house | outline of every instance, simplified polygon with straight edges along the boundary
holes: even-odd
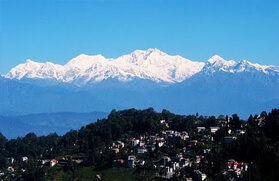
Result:
[[[237,172],[242,171],[247,171],[248,169],[248,164],[243,162],[238,162],[232,159],[231,159],[229,160],[228,160],[227,164],[228,170],[233,170]],[[237,174],[239,173],[235,173]]]
[[[182,159],[180,159],[179,164],[180,167],[183,168],[189,166],[191,166],[191,163],[189,159],[187,157],[186,159],[184,158]]]
[[[193,146],[197,145],[198,141],[196,140],[190,140],[188,143],[189,147],[193,147]]]
[[[9,166],[7,169],[8,172],[14,172],[15,171],[13,167]]]
[[[164,145],[164,141],[158,141],[158,147],[162,147]]]
[[[139,136],[140,141],[146,140],[144,139],[147,137],[143,136]]]
[[[189,139],[189,136],[187,132],[186,131],[182,131],[180,135],[180,138],[183,140]]]
[[[38,160],[40,161],[42,165],[44,165],[50,161],[49,159],[44,159],[46,160]]]
[[[169,128],[169,127],[168,123],[164,120],[160,120],[160,124],[164,127]]]
[[[130,155],[129,157],[128,155],[127,164],[128,168],[134,168],[135,166],[136,157],[134,155]]]
[[[119,153],[120,149],[119,151],[119,148],[112,148],[111,150],[115,153]]]
[[[23,173],[27,170],[24,169],[19,170]]]
[[[203,149],[203,153],[206,154],[207,154],[212,150],[210,149]]]
[[[50,167],[51,167],[55,166],[58,162],[56,159],[51,159],[50,162]]]
[[[235,130],[234,133],[239,136],[240,135],[241,135],[245,134],[245,130]]]
[[[166,130],[166,133],[168,136],[174,134],[174,130]]]
[[[125,144],[124,143],[120,141],[117,141],[113,143],[112,146],[113,148],[117,148],[121,149],[124,148]]]
[[[120,148],[124,148],[125,145],[124,142],[120,141],[117,141],[117,146],[118,144]]]
[[[199,178],[199,179],[204,180],[206,179],[207,175],[198,170],[194,170],[195,175]]]
[[[74,159],[72,160],[78,164],[82,163],[84,161],[81,159]]]
[[[133,138],[131,141],[132,146],[137,146],[139,144],[140,140],[138,139]]]
[[[227,165],[228,169],[232,169],[233,163],[234,162],[228,162]]]
[[[202,139],[200,140],[203,141],[208,142],[212,140],[211,137],[213,136],[207,135],[203,135]]]
[[[206,128],[204,127],[198,127],[196,128],[197,132],[202,132],[206,130]]]
[[[8,159],[7,157],[7,163],[11,165],[14,163],[15,159],[13,157],[9,157]]]
[[[196,156],[196,161],[195,159],[196,163],[200,163],[201,159],[201,156],[197,155]]]
[[[208,176],[204,173],[202,173],[202,180],[205,180],[207,177]]]
[[[136,165],[143,166],[144,166],[145,162],[144,160],[137,160]]]
[[[170,157],[166,156],[162,157],[162,158],[160,162],[162,163],[160,164],[165,166],[171,161]]]
[[[144,141],[140,141],[139,143],[139,147],[141,147],[145,146],[145,142]]]
[[[148,150],[144,147],[138,147],[137,149],[137,153],[142,154],[142,153],[146,153],[147,151]]]
[[[175,162],[172,162],[171,161],[170,166],[172,169],[174,171],[179,168],[179,163]]]
[[[218,127],[210,127],[210,132],[214,134],[221,128]]]
[[[165,166],[164,173],[167,178],[171,178],[173,175],[174,174],[173,169],[167,166],[166,168]]]
[[[132,159],[135,160],[136,158],[137,157],[133,155],[129,155],[131,156],[128,156],[128,160]]]
[[[26,157],[22,157],[22,161],[27,163],[28,161],[28,157],[24,156]]]

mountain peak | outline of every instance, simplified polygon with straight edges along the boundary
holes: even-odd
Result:
[[[102,54],[90,55],[85,54],[81,54],[76,57],[71,60],[75,59],[79,59],[80,60],[90,58],[98,58],[102,59],[105,58]]]
[[[27,59],[25,63],[28,64],[30,64],[37,63],[37,62],[30,60],[32,59]]]
[[[160,56],[164,55],[162,56],[168,55],[166,53],[156,48],[150,48],[146,50],[148,53],[153,54],[162,55]]]
[[[166,53],[156,48],[150,48],[146,50],[136,50],[130,54],[133,56],[140,57],[145,57],[145,60],[148,56],[152,55],[156,55],[163,56],[167,55]]]
[[[164,53],[162,51],[156,48],[150,48],[145,51],[156,53]]]
[[[99,54],[95,55],[91,55],[81,54],[76,57],[70,60],[65,66],[68,67],[72,67],[87,68],[93,64],[99,61],[102,62],[100,61],[105,61],[106,59],[103,55]]]
[[[216,63],[217,62],[221,62],[225,61],[222,57],[218,55],[215,55],[213,56],[209,59],[208,60],[209,63],[212,64]]]
[[[246,60],[242,60],[241,59],[240,64],[248,65],[252,65],[252,63]]]
[[[211,57],[208,61],[209,65],[213,67],[226,68],[231,67],[237,64],[236,63],[236,62],[232,60],[226,60],[222,58],[222,57],[218,55],[215,55]]]

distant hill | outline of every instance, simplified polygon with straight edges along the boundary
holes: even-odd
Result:
[[[55,132],[60,135],[64,134],[72,129],[75,130],[81,128],[81,127],[94,122],[98,119],[106,118],[108,114],[104,112],[79,113],[68,112],[60,112],[56,113],[50,113],[32,114],[20,116],[10,117],[0,116],[0,132],[8,138],[8,139],[15,138],[19,136],[24,136],[28,133],[32,132],[38,135],[47,135]]]

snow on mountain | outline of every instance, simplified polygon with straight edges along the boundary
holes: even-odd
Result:
[[[52,62],[41,63],[35,62],[29,59],[24,63],[19,65],[11,69],[9,73],[4,76],[7,78],[13,79],[17,79],[19,80],[23,78],[27,78],[34,79],[38,78],[39,79],[53,79],[60,80],[62,79],[63,69],[61,65],[50,63]]]
[[[268,65],[264,65],[254,64],[246,60],[242,60],[234,67],[234,71],[237,72],[249,71],[252,72],[262,72],[266,74],[268,74],[275,75],[275,74],[279,75],[279,67],[271,65],[267,66]]]
[[[279,75],[279,67],[271,65],[267,66],[267,65],[254,64],[246,60],[243,60],[239,62],[236,62],[232,60],[226,60],[216,54],[209,59],[201,72],[205,73],[206,74],[211,74],[215,73],[219,71],[223,72],[234,73],[246,72],[255,73],[263,73],[273,75]]]
[[[119,67],[122,71],[126,72],[131,75],[143,79],[148,79],[157,82],[166,82],[171,83],[180,82],[186,79],[199,72],[203,67],[205,63],[191,61],[180,56],[171,56],[157,49],[149,49],[145,51],[141,50],[137,50],[130,54],[122,56],[116,59],[115,62],[117,62]]]
[[[27,78],[32,79],[36,78],[41,79],[54,79],[60,82],[65,82],[74,83],[78,85],[84,85],[90,82],[100,82],[109,78],[114,78],[120,81],[130,81],[136,78],[151,80],[157,82],[164,82],[171,83],[180,82],[199,72],[203,67],[205,63],[191,61],[180,56],[171,56],[157,49],[150,49],[146,50],[137,50],[128,55],[124,55],[115,59],[107,59],[101,55],[90,56],[88,55],[82,54],[71,60],[64,66],[50,63],[38,63],[28,60],[23,64],[21,64],[12,69],[5,77],[12,79],[18,79]]]
[[[166,109],[183,114],[190,114],[198,112],[207,115],[231,114],[236,112],[243,115],[273,108],[279,106],[279,67],[271,65],[264,65],[254,64],[246,60],[239,61],[227,60],[217,55],[212,56],[206,63],[188,60],[178,55],[174,56],[165,53],[157,49],[149,49],[145,50],[137,50],[128,55],[124,55],[114,59],[98,55],[91,56],[82,54],[72,59],[65,65],[54,64],[49,62],[39,63],[29,60],[11,69],[9,73],[0,78],[0,113],[8,115],[17,114],[66,111],[77,112],[88,112],[94,110],[109,111],[113,109],[125,109],[133,107],[141,109],[154,106],[157,110]],[[18,81],[9,79],[17,79]]]
[[[227,60],[217,55],[212,56],[206,63],[193,61],[184,58],[178,55],[172,56],[155,48],[151,48],[146,50],[137,50],[129,54],[121,56],[115,59],[111,58],[106,58],[101,55],[95,55],[91,56],[82,54],[70,60],[67,64],[63,65],[54,64],[50,62],[42,63],[38,63],[28,59],[26,62],[15,67],[7,74],[4,76],[7,78],[20,80],[24,78],[30,79],[53,80],[60,82],[71,83],[78,86],[82,86],[97,83],[109,79],[115,79],[123,82],[127,82],[136,79],[150,80],[157,83],[166,83],[171,84],[184,81],[189,78],[198,73],[207,74],[213,74],[217,72],[237,73],[244,72],[249,72],[253,73],[258,72],[273,75],[279,75],[279,67],[255,64],[245,60],[238,62],[231,60]]]
[[[231,70],[236,64],[236,62],[232,60],[227,61],[218,55],[214,55],[209,59],[203,69],[203,72],[207,74],[211,74],[215,72],[221,71],[226,72],[231,72]]]
[[[232,60],[228,60],[228,61],[224,59],[218,55],[215,55],[211,57],[208,61],[208,63],[209,63],[211,67],[222,68],[220,69],[225,70],[234,66],[235,64],[236,66],[236,62]]]

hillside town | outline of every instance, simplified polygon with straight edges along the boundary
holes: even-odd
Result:
[[[186,146],[179,150],[179,151],[175,156],[165,155],[152,163],[155,168],[160,167],[162,171],[156,174],[157,177],[170,179],[181,174],[180,170],[184,168],[194,168],[194,176],[200,180],[206,180],[207,175],[198,169],[207,164],[205,158],[211,151],[210,145],[215,145],[214,136],[220,128],[216,126],[207,128],[203,127],[197,127],[192,136],[185,131],[178,132],[180,131],[169,130],[168,123],[164,120],[160,120],[160,123],[165,129],[154,135],[148,135],[148,134],[137,137],[131,137],[129,142],[126,143],[121,141],[114,142],[110,148],[112,150],[116,153],[118,153],[127,146],[132,149],[127,152],[133,153],[126,158],[128,159],[120,159],[114,160],[114,167],[125,167],[130,168],[141,167],[145,164],[145,160],[141,159],[143,155],[153,153],[155,149],[159,149],[164,146],[170,150],[175,149],[171,142],[174,140],[183,140]],[[232,158],[227,161],[227,167],[224,169],[223,174],[228,176],[232,179],[238,180],[237,179],[242,177],[243,173],[247,171],[249,163],[238,162]],[[229,144],[239,136],[245,133],[245,130],[234,130],[228,129],[228,136],[224,137],[225,144]],[[228,127],[229,125],[230,118],[221,116],[217,119],[222,127]],[[194,178],[189,177],[185,177],[185,181],[190,181]],[[201,138],[193,139],[194,135],[199,135]]]
[[[249,157],[256,153],[248,151],[249,156],[241,155],[243,151],[238,146],[244,140],[248,138],[246,134],[250,134],[251,128],[260,130],[268,126],[267,117],[266,113],[259,116],[250,117],[248,121],[241,121],[235,114],[231,117],[221,115],[217,117],[184,116],[174,115],[168,112],[157,113],[150,109],[142,111],[132,109],[118,112],[112,111],[108,119],[102,120],[82,128],[78,131],[71,131],[62,137],[55,135],[50,135],[46,137],[38,137],[31,133],[22,138],[8,141],[3,149],[1,156],[8,155],[4,160],[5,164],[0,171],[0,180],[9,180],[36,180],[43,178],[47,180],[52,180],[60,174],[66,174],[60,179],[65,180],[75,177],[81,177],[78,173],[84,169],[90,169],[86,172],[94,174],[93,180],[106,180],[105,175],[106,171],[113,169],[116,174],[122,170],[138,173],[133,178],[152,180],[167,180],[206,181],[217,180],[244,181],[252,175],[256,164]],[[91,144],[87,133],[94,135],[93,139],[99,140],[95,146],[94,155],[90,150],[86,151]],[[47,149],[37,150],[38,148],[42,148],[42,143],[47,143],[46,138],[50,141],[50,145]],[[131,120],[126,118],[133,114],[137,114],[139,119]],[[124,129],[122,134],[117,129],[122,130],[125,125],[133,126],[134,130],[128,127],[127,128],[130,132]],[[114,120],[119,119],[126,120],[115,124]],[[153,115],[153,118],[145,119],[147,114]],[[24,147],[21,141],[28,143],[29,147]],[[22,145],[15,147],[10,146],[16,144]],[[165,117],[168,119],[157,119],[161,117]],[[247,149],[254,149],[248,145]],[[116,126],[123,123],[122,127]],[[145,125],[149,124],[150,128]],[[91,133],[87,131],[91,129]],[[106,132],[109,128],[110,132]],[[56,141],[54,145],[52,141]],[[1,165],[3,160],[1,157]]]

